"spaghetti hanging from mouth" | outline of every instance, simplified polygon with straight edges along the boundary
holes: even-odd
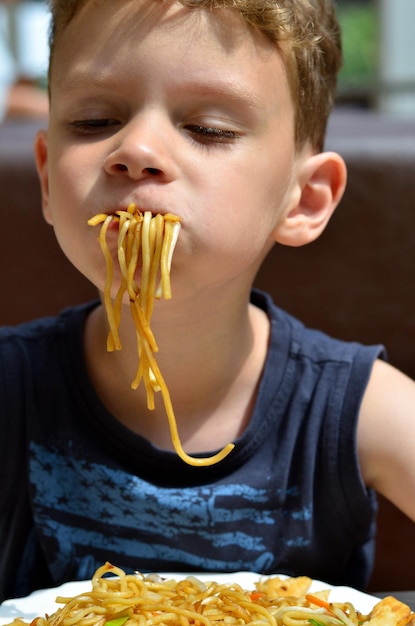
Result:
[[[158,214],[154,215],[149,211],[141,213],[132,202],[125,211],[118,211],[114,214],[99,213],[87,221],[90,226],[101,225],[99,242],[106,264],[106,279],[104,287],[104,304],[108,320],[109,328],[107,343],[107,350],[111,352],[122,348],[119,335],[119,329],[124,298],[127,293],[130,305],[130,310],[136,331],[138,359],[138,367],[130,387],[135,390],[141,382],[145,385],[148,409],[155,410],[155,392],[161,392],[169,425],[173,447],[180,458],[189,465],[198,466],[212,465],[220,461],[231,452],[235,445],[229,444],[216,454],[209,457],[192,457],[184,451],[179,438],[177,424],[169,392],[155,357],[158,347],[150,325],[155,299],[168,299],[172,297],[170,273],[173,254],[181,227],[180,218],[170,213],[164,215]],[[118,222],[117,258],[121,274],[119,287],[114,299],[111,294],[114,278],[114,263],[107,241],[107,230],[114,221]],[[136,270],[141,267],[141,280],[139,286],[136,281]]]

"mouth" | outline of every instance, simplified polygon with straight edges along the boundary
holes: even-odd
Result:
[[[120,237],[125,235],[128,231],[133,229],[138,234],[143,227],[146,231],[150,226],[150,222],[152,225],[153,239],[157,228],[155,225],[157,221],[160,229],[160,224],[173,224],[173,239],[174,243],[172,247],[174,249],[177,241],[178,233],[181,227],[182,218],[179,216],[166,210],[137,208],[136,204],[132,202],[125,208],[116,209],[103,213],[96,214],[87,220],[87,224],[92,227],[101,226],[101,233],[100,238],[109,232],[119,233]],[[161,226],[162,230],[165,227]]]
[[[136,210],[136,205],[132,203],[127,208],[110,213],[98,213],[87,221],[88,225],[93,227],[100,226],[100,230],[98,240],[107,264],[107,278],[106,283],[112,283],[113,275],[113,261],[112,257],[116,254],[123,279],[122,286],[123,290],[128,292],[131,302],[135,302],[141,291],[134,279],[139,265],[144,273],[146,290],[151,278],[152,297],[171,299],[170,275],[173,252],[176,246],[181,226],[181,218],[173,213],[155,214],[151,211]],[[111,239],[111,249],[114,243],[114,234],[117,239],[116,250],[109,249],[107,238],[109,231],[115,232]],[[110,288],[105,287],[106,298],[110,298]],[[154,291],[158,274],[160,278],[159,286]]]
[[[118,230],[120,221],[130,220],[133,219],[141,221],[146,213],[150,213],[152,218],[160,215],[164,217],[171,214],[170,211],[160,207],[139,207],[133,202],[127,205],[123,205],[118,208],[113,208],[94,215],[87,221],[90,226],[95,226],[101,224],[109,218],[112,218],[108,225],[108,230]]]

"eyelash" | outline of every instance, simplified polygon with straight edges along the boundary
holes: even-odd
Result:
[[[119,124],[118,120],[114,120],[109,118],[96,118],[98,119],[90,118],[92,119],[78,120],[74,120],[68,124],[69,129],[70,129],[81,134],[98,134],[98,133],[109,129]]]
[[[195,136],[195,140],[206,144],[213,143],[230,143],[240,138],[240,133],[230,130],[196,124],[189,124],[183,127],[191,134]],[[108,118],[92,118],[83,120],[74,120],[68,124],[68,128],[73,131],[82,135],[94,135],[108,130],[120,124],[119,120]]]
[[[218,128],[200,125],[187,125],[185,128],[193,134],[197,135],[199,139],[203,139],[206,143],[210,142],[225,143],[230,142],[239,138],[239,134],[234,131]]]

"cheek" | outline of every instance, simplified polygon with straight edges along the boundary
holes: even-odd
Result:
[[[271,151],[254,154],[247,162],[241,163],[236,167],[226,173],[222,180],[222,185],[217,190],[218,201],[216,214],[223,213],[229,221],[229,227],[249,239],[256,236],[263,238],[270,234],[284,213],[288,202],[292,185],[294,160],[288,150],[286,157]]]
[[[88,168],[84,159],[80,159],[74,151],[69,150],[64,156],[58,154],[52,159],[50,167],[49,204],[49,213],[54,226],[59,229],[61,224],[69,224],[79,220],[84,210],[85,199],[88,194],[88,190],[91,184],[89,181]]]
[[[194,248],[195,258],[201,261],[197,271],[208,274],[205,280],[215,280],[214,276],[222,277],[226,274],[230,278],[235,277],[245,272],[256,273],[258,265],[269,250],[273,242],[273,233],[284,209],[287,189],[290,181],[290,170],[286,167],[279,172],[264,159],[261,163],[259,159],[252,166],[247,164],[232,168],[212,176],[210,186],[206,185],[200,195],[204,202],[197,209],[201,220],[194,220]]]
[[[84,206],[84,195],[82,189],[86,186],[85,174],[76,158],[62,158],[59,154],[53,154],[50,161],[49,188],[49,200],[47,210],[45,210],[45,218],[52,226],[59,244],[66,256],[75,264],[78,257],[82,259],[82,247],[79,243],[80,239],[89,228],[86,223],[88,218]]]

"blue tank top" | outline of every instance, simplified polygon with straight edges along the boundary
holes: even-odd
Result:
[[[0,598],[26,594],[34,589],[77,579],[89,579],[97,568],[107,560],[127,571],[192,571],[229,572],[242,570],[310,576],[331,583],[364,588],[373,566],[375,497],[362,483],[356,452],[356,424],[361,402],[375,358],[384,357],[382,346],[369,347],[335,340],[318,331],[307,329],[298,321],[275,306],[266,294],[254,291],[251,300],[268,313],[272,328],[268,354],[252,418],[232,453],[216,466],[196,468],[185,465],[174,453],[160,450],[122,425],[102,405],[88,377],[83,352],[83,325],[94,303],[68,309],[59,316],[0,330],[0,456],[3,466],[0,479]]]

